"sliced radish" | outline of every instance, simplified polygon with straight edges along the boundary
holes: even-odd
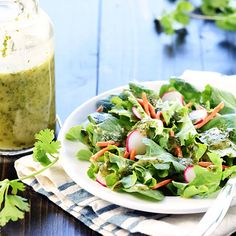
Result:
[[[184,104],[184,98],[182,94],[177,91],[169,91],[171,92],[167,92],[163,94],[162,99],[163,102],[168,101],[179,101],[180,104]]]
[[[132,107],[132,111],[136,118],[140,119],[140,121],[142,117],[141,116],[138,111],[136,107]]]
[[[184,178],[187,183],[191,182],[196,176],[194,171],[194,167],[195,166],[191,165],[187,167],[186,167],[184,171]]]
[[[127,152],[130,152],[135,149],[137,155],[141,155],[145,153],[146,149],[146,147],[144,143],[142,141],[143,138],[145,138],[138,130],[134,130],[127,136],[126,143],[126,148]]]
[[[97,182],[104,187],[107,187],[105,179],[101,174],[99,171],[98,174],[96,176],[96,182]]]
[[[206,118],[208,114],[206,109],[201,109],[197,110],[193,110],[193,111],[189,113],[189,118],[192,120],[193,124],[197,124],[199,123]]]

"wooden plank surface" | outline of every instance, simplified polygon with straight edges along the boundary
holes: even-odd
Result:
[[[68,1],[62,0],[41,0],[40,4],[48,13],[54,22],[56,41],[56,70],[57,92],[57,110],[63,121],[73,109],[86,100],[96,94],[126,83],[131,80],[141,81],[167,79],[172,75],[180,75],[185,69],[208,70],[214,70],[222,73],[231,74],[236,73],[236,34],[223,31],[218,29],[212,24],[194,20],[188,28],[188,33],[185,38],[171,37],[157,34],[153,22],[154,16],[159,15],[164,7],[171,8],[171,4],[167,1],[145,0],[72,0]],[[0,236],[17,235],[37,236],[46,235],[54,236],[69,235],[98,235],[42,196],[28,188],[24,195],[31,202],[31,212],[27,214],[24,220],[9,224],[0,230]],[[11,179],[16,177],[13,165],[15,158],[0,157],[0,179],[7,178]]]
[[[56,55],[56,92],[57,112],[62,119],[63,120],[79,105],[90,98],[95,95],[96,91],[97,65],[97,42],[98,34],[99,0],[88,0],[84,1],[72,0],[68,1],[62,0],[41,0],[40,5],[48,14],[53,22],[55,31]]]

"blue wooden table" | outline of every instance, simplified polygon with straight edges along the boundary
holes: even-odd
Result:
[[[210,22],[194,20],[188,28],[188,34],[183,38],[175,36],[171,37],[157,34],[153,20],[165,8],[169,9],[172,5],[167,1],[161,0],[68,0],[40,0],[41,6],[49,15],[54,23],[56,47],[56,74],[57,112],[63,121],[76,107],[91,97],[104,91],[125,84],[131,80],[143,81],[168,79],[172,75],[179,75],[186,69],[217,71],[226,74],[236,74],[236,33],[223,31],[217,28]],[[29,199],[31,204],[31,212],[26,215],[25,219],[16,223],[10,223],[0,231],[0,235],[50,235],[54,236],[71,235],[98,235],[92,231],[43,197],[28,188],[25,197]],[[13,166],[13,159],[2,158],[0,164],[0,179],[16,177]]]

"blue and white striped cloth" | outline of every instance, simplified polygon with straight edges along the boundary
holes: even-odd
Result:
[[[32,179],[25,180],[26,184],[31,186],[35,191],[48,197],[50,200],[82,222],[93,230],[98,232],[103,235],[108,236],[112,236],[117,235],[121,236],[132,235],[149,235],[166,236],[191,235],[192,231],[202,217],[202,214],[182,215],[171,215],[148,213],[127,209],[100,199],[92,195],[83,189],[79,187],[76,183],[72,181],[59,164],[57,164],[48,170]],[[19,177],[23,177],[41,168],[39,164],[33,161],[32,156],[25,156],[15,162],[15,167]],[[219,236],[228,235],[236,230],[236,207],[232,207],[229,211],[222,224],[218,227],[217,231],[213,235]]]

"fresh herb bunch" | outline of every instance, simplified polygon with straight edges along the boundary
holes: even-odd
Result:
[[[236,31],[236,0],[202,0],[200,6],[194,6],[191,1],[181,0],[176,3],[175,9],[169,12],[164,12],[160,18],[156,19],[156,22],[163,32],[169,35],[171,35],[178,31],[178,30],[183,29],[190,23],[191,18],[195,18],[205,20],[209,20],[214,21],[217,26],[222,29],[232,31]],[[201,13],[195,13],[199,11]]]
[[[10,220],[15,221],[19,219],[24,219],[24,213],[30,210],[29,204],[26,199],[18,195],[18,192],[21,192],[25,190],[25,185],[21,181],[31,178],[41,173],[56,163],[59,159],[58,155],[60,147],[60,141],[54,141],[54,131],[47,129],[39,132],[35,137],[37,141],[34,146],[33,155],[34,160],[40,163],[44,167],[38,171],[32,174],[19,179],[11,180],[6,179],[0,182],[0,227],[5,226]]]

